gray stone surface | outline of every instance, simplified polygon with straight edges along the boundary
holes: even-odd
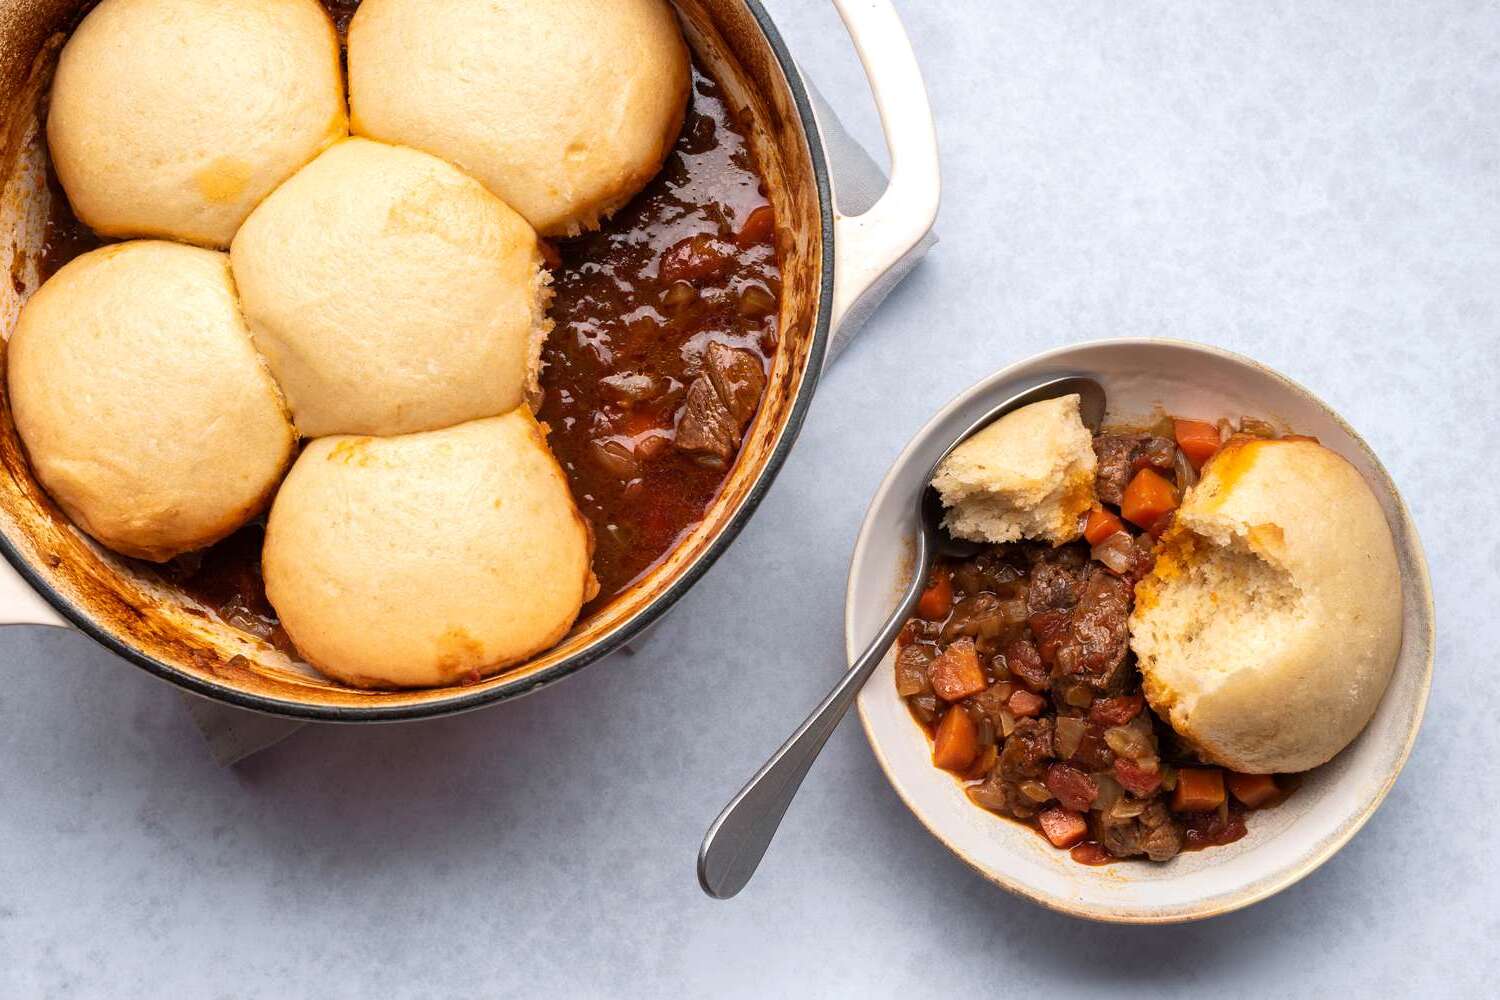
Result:
[[[1045,985],[1048,994],[1492,996],[1500,968],[1495,845],[1500,563],[1493,462],[1500,310],[1500,15],[1492,3],[1008,3],[904,2],[937,110],[946,182],[941,244],[830,374],[785,473],[740,541],[641,648],[529,699],[456,719],[384,728],[306,730],[233,772],[213,765],[179,699],[165,686],[67,633],[9,629],[0,640],[0,997],[803,996],[975,996]],[[989,887],[924,832],[886,785],[854,724],[836,733],[753,885],[733,903],[710,903],[695,887],[692,860],[706,821],[822,692],[841,664],[841,603],[849,547],[871,491],[907,437],[943,402],[994,368],[1057,343],[1129,334],[1199,338],[1251,354],[1319,391],[1369,439],[1404,490],[1428,547],[1440,614],[1439,664],[1425,728],[1409,766],[1381,811],[1346,849],[1302,883],[1247,911],[1180,928],[1107,928],[1046,913]],[[807,70],[867,141],[877,134],[858,71],[829,4],[776,0],[770,5]]]

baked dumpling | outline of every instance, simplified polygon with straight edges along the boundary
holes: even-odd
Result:
[[[413,687],[445,685],[486,675],[547,649],[562,638],[597,587],[590,568],[591,535],[530,411],[523,406],[505,415],[435,431],[387,438],[336,436],[314,441],[304,449],[277,495],[269,517],[263,557],[265,591],[297,649],[323,673],[360,687]]]
[[[230,248],[234,275],[254,338],[288,399],[296,426],[303,435],[411,433],[509,412],[522,402],[536,367],[546,328],[547,279],[534,230],[495,195],[442,159],[415,150],[354,138],[333,145],[290,179],[253,211]]]
[[[257,202],[327,145],[348,133],[338,41],[329,16],[315,0],[103,0],[83,19],[62,50],[51,92],[47,131],[52,162],[76,216],[101,235],[169,238],[212,247],[225,247]]]
[[[290,461],[296,439],[277,389],[253,347],[235,298],[225,253],[160,241],[133,241],[103,247],[76,258],[51,277],[23,307],[8,346],[7,378],[15,422],[38,479],[78,526],[111,549],[140,558],[159,560],[218,541],[262,510]]]
[[[1081,421],[1079,396],[1075,394],[1030,404],[1006,414],[959,445],[942,463],[932,481],[947,509],[943,524],[954,537],[983,542],[1001,543],[1027,539],[1043,540],[1058,545],[1081,537],[1085,515],[1095,501],[1096,458],[1089,429]]]
[[[1341,456],[1311,440],[1234,439],[1205,465],[1201,481],[1189,491],[1164,537],[1154,571],[1138,585],[1129,632],[1152,708],[1209,761],[1242,773],[1300,772],[1326,762],[1353,740],[1372,717],[1389,681],[1402,644],[1401,582],[1394,543],[1379,503],[1359,472]]]
[[[363,0],[350,24],[348,48],[352,129],[360,136],[417,147],[456,163],[513,206],[544,236],[570,235],[592,227],[630,199],[656,174],[681,129],[690,85],[690,57],[671,6],[664,0],[508,0],[504,3],[476,3],[465,0]]]

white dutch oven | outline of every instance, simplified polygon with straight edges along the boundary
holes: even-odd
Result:
[[[558,646],[526,664],[474,686],[403,692],[360,692],[326,680],[267,645],[216,621],[179,595],[83,539],[34,481],[0,388],[0,583],[0,621],[78,628],[137,666],[194,692],[231,704],[292,717],[341,721],[381,721],[452,713],[523,694],[598,660],[659,617],[695,582],[745,523],[785,458],[806,414],[832,330],[869,303],[869,288],[914,249],[935,219],[939,190],[936,143],[918,64],[889,0],[835,0],[871,81],[891,155],[890,187],[867,213],[850,217],[837,213],[824,151],[802,80],[771,20],[755,0],[676,0],[689,42],[741,113],[776,212],[783,278],[780,345],[764,401],[726,483],[704,518],[647,577],[578,627]],[[0,329],[7,337],[22,301],[37,287],[36,263],[49,206],[41,116],[48,78],[66,32],[88,6],[85,0],[0,0],[0,229],[11,236],[0,255],[13,280],[0,284]]]

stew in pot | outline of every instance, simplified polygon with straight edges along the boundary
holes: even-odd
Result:
[[[744,133],[715,79],[695,65],[691,97],[682,132],[656,179],[596,232],[542,246],[553,276],[552,331],[544,350],[539,418],[595,537],[594,569],[601,589],[583,615],[602,607],[663,558],[681,536],[701,520],[735,460],[744,432],[759,405],[778,344],[780,274],[772,210]],[[264,594],[259,572],[263,518],[206,550],[185,555],[163,565],[135,563],[140,571],[159,574],[231,624],[295,654]],[[73,217],[56,179],[40,268],[43,280],[72,258],[103,242]],[[356,3],[324,0],[342,36]]]

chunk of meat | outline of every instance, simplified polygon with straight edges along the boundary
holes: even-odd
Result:
[[[1075,550],[1069,548],[1045,555],[1032,567],[1027,595],[1027,612],[1033,615],[1053,611],[1064,611],[1072,608],[1081,598],[1088,574],[1088,564],[1077,559]],[[1069,559],[1068,554],[1076,558]]]
[[[1077,600],[1069,610],[1047,610],[1031,615],[1029,622],[1041,660],[1055,668],[1050,672],[1054,678],[1081,681],[1101,695],[1118,694],[1130,676],[1125,660],[1128,649],[1128,622],[1133,592],[1129,583],[1098,567],[1086,570]]]
[[[704,355],[706,373],[724,404],[737,423],[736,432],[740,431],[749,421],[758,407],[766,385],[766,380],[760,359],[749,350],[730,347],[713,340],[708,345]]]
[[[1046,704],[1045,698],[1025,690],[1015,690],[1008,701],[1008,708],[1015,716],[1025,718],[1039,716]]]
[[[1098,794],[1098,785],[1090,775],[1075,767],[1062,763],[1054,763],[1048,767],[1045,780],[1046,787],[1064,807],[1081,812],[1086,811],[1090,808]]]
[[[740,440],[734,418],[719,396],[708,376],[704,375],[695,379],[689,387],[677,420],[675,438],[676,447],[683,451],[699,455],[706,464],[722,467],[734,455]]]
[[[1089,771],[1093,772],[1110,771],[1115,763],[1115,756],[1104,738],[1105,726],[1091,722],[1085,727],[1084,734],[1071,758],[1072,762]]]
[[[1161,784],[1162,776],[1159,768],[1146,768],[1126,758],[1117,757],[1114,762],[1114,776],[1122,787],[1138,797],[1145,797],[1154,793]]]
[[[1043,663],[1035,644],[1025,639],[1017,639],[1007,644],[1003,652],[1004,665],[1014,677],[1035,694],[1047,690],[1050,680],[1050,671]]]
[[[1111,693],[1123,683],[1125,671],[1121,669],[1129,644],[1128,623],[1132,599],[1131,588],[1126,582],[1106,572],[1091,573],[1082,597],[1072,614],[1071,635],[1077,649],[1077,659],[1073,673],[1084,674],[1100,693]]]
[[[676,445],[680,450],[698,455],[705,464],[722,467],[732,458],[741,441],[741,433],[757,408],[766,383],[759,360],[747,350],[733,348],[712,340],[704,352],[704,372],[691,383],[678,416],[676,428]]]
[[[1144,707],[1144,699],[1141,694],[1118,696],[1099,700],[1094,703],[1088,715],[1091,721],[1107,726],[1118,726],[1123,725],[1140,714]]]
[[[1024,719],[1019,722],[1010,736],[1006,739],[997,764],[1002,777],[1011,781],[1020,781],[1039,778],[1053,755],[1053,722],[1049,719]]]
[[[713,277],[728,267],[735,259],[736,249],[733,245],[710,234],[701,233],[683,239],[674,244],[661,254],[658,263],[658,279],[665,284],[678,280],[697,282]]]
[[[1125,489],[1136,472],[1147,467],[1165,470],[1171,470],[1175,461],[1175,444],[1167,438],[1143,434],[1111,434],[1095,436],[1093,443],[1096,457],[1096,492],[1101,502],[1118,505],[1122,502]]]

